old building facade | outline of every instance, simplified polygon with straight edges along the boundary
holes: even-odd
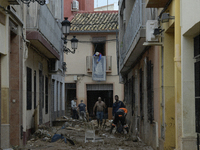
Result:
[[[64,114],[65,109],[64,106],[64,78],[65,66],[63,65],[62,40],[61,22],[63,19],[63,1],[50,1],[43,5],[39,5],[37,2],[33,3],[31,2],[29,7],[20,1],[16,0],[12,1],[6,0],[0,2],[0,28],[1,38],[0,40],[1,52],[1,90],[1,143],[0,148],[7,148],[18,145],[20,146],[26,143],[32,133],[37,129],[38,125],[45,124],[51,125],[52,121]]]

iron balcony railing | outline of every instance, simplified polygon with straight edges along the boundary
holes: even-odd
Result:
[[[92,61],[93,56],[86,56],[86,66],[87,72],[92,72],[93,63],[93,59]],[[104,56],[102,57],[106,57],[106,72],[112,72],[112,56]]]
[[[28,6],[27,19],[27,30],[32,31],[32,30],[37,31],[39,31],[49,42],[53,47],[55,47],[56,50],[59,54],[62,47],[61,38],[62,36],[61,25],[57,22],[52,14],[46,5],[42,6],[36,5],[38,4],[34,4],[29,7]]]
[[[145,3],[141,2],[144,0],[136,0],[131,13],[129,21],[125,30],[124,35],[122,41],[120,45],[120,54],[121,56],[120,61],[120,65],[122,65],[124,61],[126,55],[129,51],[134,40],[140,30],[145,28],[146,26],[146,21],[151,19],[152,18],[151,13],[152,15],[151,9],[147,8],[145,8]]]

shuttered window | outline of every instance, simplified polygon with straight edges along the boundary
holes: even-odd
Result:
[[[36,107],[36,71],[34,71],[34,110]]]
[[[147,65],[147,101],[148,117],[148,121],[149,119],[150,123],[153,123],[154,117],[154,104],[153,97],[154,93],[153,88],[153,66],[150,60],[149,62],[148,60]]]
[[[196,61],[194,65],[195,65],[195,111],[196,127],[196,132],[199,133],[200,133],[200,58],[199,60],[200,56],[200,35],[199,35],[194,38],[194,56],[196,59]]]
[[[45,112],[47,115],[48,111],[48,77],[46,77],[45,80]]]
[[[31,110],[32,108],[32,69],[28,67],[27,68],[27,110]]]
[[[144,118],[143,107],[143,72],[141,68],[140,71],[140,115],[142,120]]]
[[[196,124],[196,132],[200,133],[200,61],[199,61],[195,63],[195,108]]]

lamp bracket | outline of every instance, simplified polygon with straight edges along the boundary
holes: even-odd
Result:
[[[39,3],[41,5],[45,5],[46,4],[46,0],[20,0],[29,7],[30,2],[33,2],[34,4],[35,1]]]
[[[63,48],[63,52],[67,54],[70,53],[75,54],[75,48],[73,51],[68,48],[65,46],[63,46],[64,50]]]

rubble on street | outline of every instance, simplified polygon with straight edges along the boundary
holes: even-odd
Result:
[[[89,122],[85,122],[65,117],[59,120],[62,120],[62,122],[64,118],[65,123],[61,126],[48,127],[44,126],[40,126],[38,130],[33,134],[31,139],[27,142],[27,145],[23,148],[13,148],[16,149],[20,149],[39,150],[46,149],[50,150],[71,149],[77,150],[81,149],[86,150],[152,150],[152,148],[145,145],[144,143],[135,141],[131,134],[117,133],[115,133],[115,129],[112,134],[109,133],[112,120],[106,120],[102,128],[98,129],[98,125],[96,120],[93,120]]]

